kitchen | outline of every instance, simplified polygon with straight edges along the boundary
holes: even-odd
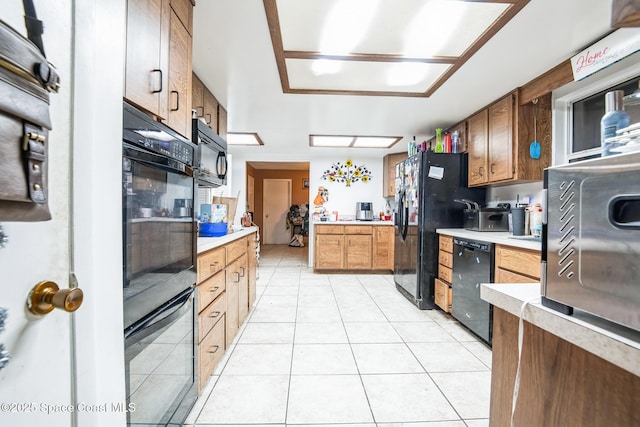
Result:
[[[20,320],[24,298],[34,283],[49,277],[61,284],[67,283],[68,266],[52,265],[54,258],[74,259],[74,270],[87,295],[84,309],[76,313],[76,369],[79,374],[76,388],[79,398],[95,402],[121,401],[123,397],[122,336],[121,298],[109,291],[119,281],[121,243],[111,238],[119,233],[121,219],[106,207],[119,206],[120,200],[120,150],[121,133],[123,83],[120,78],[124,65],[124,34],[112,28],[124,28],[124,4],[97,1],[60,5],[37,4],[40,17],[46,21],[47,53],[60,70],[66,90],[52,97],[54,119],[53,146],[64,148],[52,164],[52,199],[58,203],[53,222],[36,224],[5,224],[10,246],[2,250],[2,268],[6,283],[14,283],[8,301],[10,328],[0,336],[5,344],[21,342],[22,348],[39,348],[39,353],[56,355],[55,364],[67,366],[71,356],[68,327],[70,320],[63,312],[38,322]],[[314,107],[302,107],[293,95],[281,93],[261,2],[243,3],[234,9],[228,1],[228,9],[210,19],[211,27],[228,28],[233,25],[246,36],[235,39],[229,35],[211,39],[211,43],[229,43],[222,50],[244,51],[251,44],[266,47],[261,55],[246,55],[249,62],[228,70],[236,76],[244,70],[250,75],[238,83],[239,90],[258,93],[261,86],[269,85],[277,94],[257,98],[252,106],[234,104],[213,71],[207,84],[229,110],[231,131],[256,131],[249,121],[243,122],[240,113],[245,110],[250,117],[274,110],[297,125],[279,126],[287,131],[280,134],[259,133],[266,143],[264,149],[232,148],[235,189],[245,189],[245,162],[253,160],[284,161],[312,161],[309,173],[311,193],[324,182],[318,178],[331,162],[349,158],[381,171],[382,152],[348,150],[338,158],[333,154],[308,147],[309,127],[293,119],[296,109],[328,116],[337,127],[335,131],[319,126],[312,132],[346,134],[391,134],[417,135],[418,141],[429,139],[436,127],[467,116],[513,89],[535,78],[608,32],[610,5],[597,2],[586,12],[574,4],[566,7],[575,11],[575,37],[582,36],[562,57],[547,57],[534,48],[514,49],[510,42],[526,42],[527,37],[506,33],[493,53],[485,52],[482,60],[502,66],[459,70],[450,85],[460,88],[450,96],[452,106],[446,107],[444,95],[436,94],[429,101],[440,106],[440,112],[426,114],[419,99],[386,98],[378,102],[349,98],[340,106],[334,96],[318,97]],[[30,384],[39,383],[37,371],[28,368],[41,362],[35,354],[13,350],[15,363],[27,369],[22,380],[12,376],[2,383],[18,386],[14,395],[50,401],[51,387],[33,394]],[[83,423],[122,425],[123,414],[100,414],[84,412],[75,415]],[[51,254],[40,247],[43,239],[55,246],[61,235],[74,230],[73,258],[66,248]],[[542,37],[538,22],[515,22],[524,32]],[[558,14],[547,19],[549,31],[567,27],[563,21],[567,15]],[[70,393],[71,387],[68,371],[63,371],[58,378],[62,395]],[[57,413],[41,423],[68,425],[69,414]],[[500,201],[514,201],[518,190],[496,189]],[[19,28],[22,13],[19,5],[10,8],[11,22]],[[66,167],[69,158],[64,152],[72,139],[74,160],[73,171]],[[548,10],[564,7],[553,2],[531,2],[527,9],[539,5]],[[567,41],[567,34],[556,34],[540,43],[544,46],[558,44],[554,37]],[[368,119],[356,127],[352,112],[362,112]],[[266,58],[272,65],[263,68],[251,65],[257,58]],[[25,268],[23,257],[28,252],[33,260],[46,260]],[[73,229],[66,220],[71,198],[73,202]],[[353,211],[356,199],[351,202],[331,210]],[[38,344],[47,336],[59,338],[60,344]],[[536,57],[536,66],[520,66],[525,57]],[[75,15],[77,36],[70,34],[72,10]],[[497,82],[477,85],[478,81],[488,80],[491,74],[496,74]],[[215,55],[208,55],[212,71],[217,69]],[[363,200],[382,206],[380,198],[367,197]],[[277,99],[288,100],[285,106],[273,107]],[[73,56],[70,47],[74,36],[78,38]],[[515,52],[504,62],[502,52]],[[405,104],[417,114],[409,114],[402,108]],[[537,191],[525,190],[519,193],[534,196]],[[382,123],[391,123],[389,130],[377,126]],[[73,97],[69,91],[71,81],[76,88]],[[469,67],[482,58],[468,60]],[[68,189],[66,182],[74,182],[73,189]],[[296,154],[290,147],[302,146]],[[405,151],[398,147],[387,152]],[[513,25],[504,29],[514,31]]]

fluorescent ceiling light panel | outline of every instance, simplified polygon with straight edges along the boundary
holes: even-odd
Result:
[[[259,146],[264,144],[257,133],[235,133],[229,132],[227,135],[227,145],[240,145]]]
[[[340,147],[345,148],[349,147],[360,148],[389,148],[403,138],[401,137],[373,136],[349,136],[315,135],[310,135],[309,138],[311,147]]]
[[[310,146],[317,147],[348,147],[352,144],[354,137],[352,136],[337,136],[315,135],[310,135]]]
[[[357,137],[354,143],[353,142],[353,147],[362,148],[389,148],[403,138],[401,137]]]

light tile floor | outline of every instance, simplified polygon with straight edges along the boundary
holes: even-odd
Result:
[[[248,425],[292,426],[297,425],[349,425],[355,427],[477,427],[488,426],[490,384],[491,350],[450,316],[438,310],[419,310],[396,291],[392,275],[316,274],[307,265],[307,247],[263,246],[260,261],[256,303],[186,421],[185,426]]]

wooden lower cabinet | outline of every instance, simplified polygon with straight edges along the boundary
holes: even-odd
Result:
[[[257,266],[256,247],[256,233],[237,239],[223,246],[199,254],[197,259],[198,327],[198,390],[202,390],[224,353],[235,337],[240,326],[244,322],[255,299],[256,291],[255,287]]]
[[[392,225],[335,225],[315,224],[314,265],[314,270],[340,270],[363,271],[393,270],[394,258],[394,230]]]
[[[576,426],[587,427],[610,426],[638,426],[640,418],[640,378],[605,360],[528,322],[523,322],[523,344],[520,359],[520,384],[517,402],[512,420],[512,404],[514,385],[519,362],[518,348],[519,318],[494,306],[490,414],[490,427],[529,426]]]
[[[447,313],[451,313],[452,303],[452,286],[453,248],[453,236],[439,235],[438,278],[435,279],[434,290],[434,301],[437,306]]]
[[[346,245],[345,250],[345,267],[349,270],[370,270],[372,266],[372,235],[361,235],[357,234],[355,235],[346,235],[345,238]]]
[[[344,238],[343,234],[336,235],[332,234],[316,234],[315,239],[314,269],[344,269]]]
[[[494,283],[532,283],[540,281],[541,258],[540,251],[511,247],[512,246],[495,245],[495,266]]]
[[[394,226],[375,226],[373,229],[373,255],[372,268],[375,270],[394,270]]]

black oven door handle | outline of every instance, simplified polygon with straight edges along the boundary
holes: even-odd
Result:
[[[186,312],[189,308],[194,290],[191,288],[186,290],[157,310],[154,315],[147,318],[125,329],[125,340],[127,345],[132,344],[167,326],[176,320]]]

